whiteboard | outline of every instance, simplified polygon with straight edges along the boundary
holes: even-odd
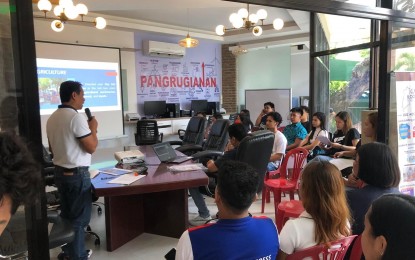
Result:
[[[259,89],[245,90],[245,107],[250,111],[251,119],[254,123],[260,112],[263,108],[263,104],[269,101],[275,104],[275,111],[280,113],[283,120],[281,126],[288,125],[290,123],[289,116],[289,112],[291,108],[291,88],[287,89]]]

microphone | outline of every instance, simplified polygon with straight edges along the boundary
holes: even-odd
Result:
[[[89,108],[85,108],[85,113],[88,119],[88,121],[91,121],[92,120],[92,116],[91,112]]]

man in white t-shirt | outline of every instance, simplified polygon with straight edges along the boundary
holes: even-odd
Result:
[[[281,115],[277,112],[272,112],[267,114],[266,126],[268,130],[269,130],[275,134],[274,143],[271,156],[267,167],[268,171],[272,171],[277,170],[283,157],[284,156],[287,145],[287,140],[285,136],[278,130],[278,127],[282,121],[282,119]]]
[[[60,86],[60,98],[62,103],[54,113],[50,116],[46,127],[49,144],[49,148],[53,155],[53,162],[55,166],[55,182],[60,196],[61,206],[61,217],[69,220],[72,224],[75,234],[74,241],[62,247],[63,251],[59,256],[59,259],[84,260],[89,258],[93,250],[86,250],[85,245],[84,230],[89,223],[91,215],[91,208],[92,200],[89,167],[91,163],[91,154],[94,153],[98,144],[97,133],[98,123],[94,116],[88,120],[83,114],[79,114],[77,110],[82,109],[85,99],[81,83],[73,81],[65,81]]]

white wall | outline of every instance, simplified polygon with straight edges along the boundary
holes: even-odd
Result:
[[[273,89],[275,88],[286,89],[291,87],[291,55],[289,46],[280,47],[258,50],[250,51],[243,55],[237,56],[237,78],[238,100],[238,104],[245,104],[245,89]],[[256,119],[256,112],[251,110],[251,117]],[[264,99],[264,103],[268,101]]]
[[[300,53],[302,54],[291,55],[291,81],[292,95],[293,97],[304,96],[309,96],[309,53]]]
[[[35,39],[39,41],[48,41],[53,42],[96,46],[105,47],[127,48],[134,49],[134,33],[125,31],[105,29],[103,30],[99,30],[92,26],[87,26],[72,24],[66,24],[64,30],[58,33],[53,31],[50,26],[50,21],[39,20],[35,20]],[[123,112],[136,112],[136,106],[137,102],[135,86],[136,86],[135,65],[135,52],[130,50],[128,51],[121,51],[121,68],[127,71],[127,86],[129,86],[128,91],[128,111]]]

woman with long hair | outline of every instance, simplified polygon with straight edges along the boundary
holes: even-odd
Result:
[[[362,247],[365,259],[370,260],[380,259],[383,260],[395,260],[393,259],[406,260],[415,259],[415,227],[414,223],[415,215],[415,199],[413,196],[401,194],[387,194],[374,201],[366,214],[365,221],[365,228],[362,234]]]
[[[320,244],[328,244],[331,242],[350,235],[350,214],[346,199],[345,190],[339,170],[333,165],[328,162],[323,161],[321,162],[311,162],[304,168],[300,185],[300,193],[305,211],[301,214],[299,218],[287,221],[280,234],[280,250],[277,259],[282,260],[288,255],[296,251],[300,250]]]
[[[337,113],[335,118],[337,131],[333,135],[328,146],[321,143],[319,146],[325,150],[327,155],[321,155],[316,157],[315,160],[325,161],[329,161],[333,159],[332,157],[338,152],[355,150],[358,143],[360,139],[360,134],[357,129],[352,127],[352,120],[349,113],[346,111],[341,111]]]
[[[326,152],[319,147],[320,141],[316,138],[319,136],[323,136],[327,138],[329,137],[328,132],[325,128],[325,123],[326,117],[324,113],[320,112],[317,112],[313,114],[312,119],[312,129],[305,139],[304,138],[300,144],[300,147],[302,147],[308,150],[310,155],[309,158],[311,158],[324,153]]]
[[[399,193],[398,187],[400,180],[400,171],[397,159],[393,154],[390,148],[385,144],[376,142],[363,145],[357,150],[356,158],[353,164],[353,174],[358,183],[356,188],[346,190],[349,206],[353,215],[354,221],[352,227],[353,234],[361,234],[364,228],[364,216],[373,201],[383,195],[389,193]]]
[[[362,132],[365,137],[368,138],[369,142],[375,142],[377,139],[377,130],[378,112],[373,112],[368,114],[366,118],[364,120],[362,126]],[[361,141],[360,139],[356,146],[356,149],[348,151],[337,152],[334,156],[335,158],[344,157],[348,157],[352,158],[356,155],[356,151],[361,145]]]

